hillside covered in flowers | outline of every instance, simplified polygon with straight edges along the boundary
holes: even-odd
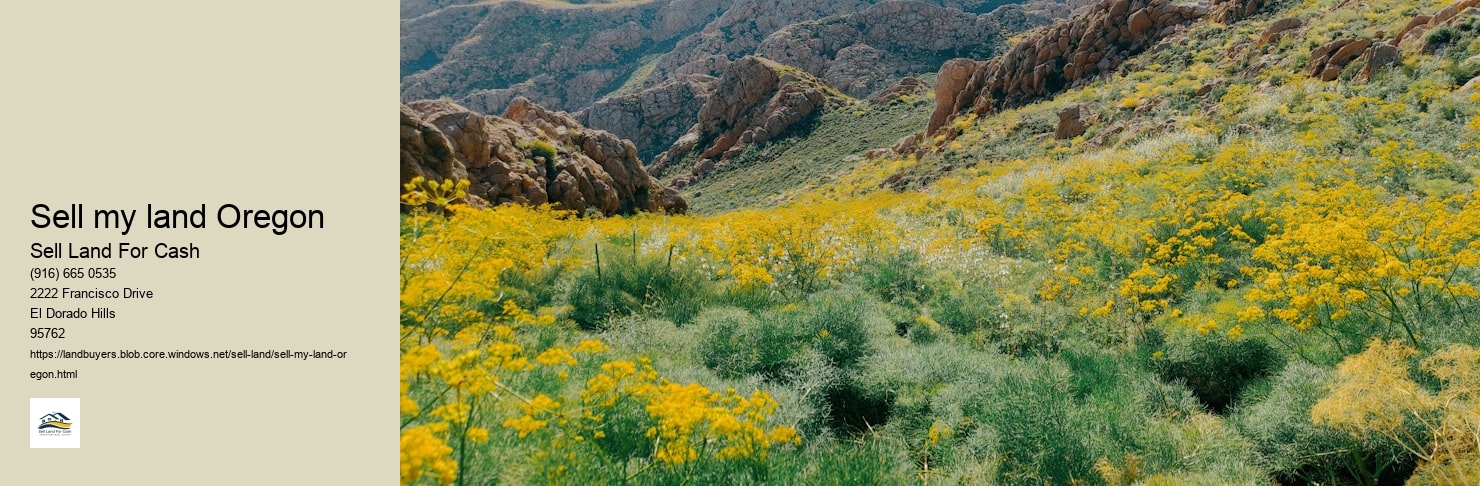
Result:
[[[929,92],[882,107],[852,98],[791,137],[753,145],[685,195],[710,212],[598,216],[542,205],[468,206],[468,180],[414,178],[404,186],[401,237],[401,483],[406,484],[1480,484],[1480,162],[1480,7],[1475,0],[1270,0],[1237,13],[1194,18],[1096,76],[1011,103],[965,106],[906,146],[844,161],[813,153],[805,177],[784,178],[798,155],[886,117],[910,117],[910,131],[927,127]],[[1367,53],[1337,62],[1353,38]],[[715,203],[730,187],[746,205]],[[1028,43],[1053,24],[1008,40]]]

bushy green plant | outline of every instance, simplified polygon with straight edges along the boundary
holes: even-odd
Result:
[[[1257,338],[1231,339],[1215,332],[1207,335],[1191,333],[1170,340],[1162,356],[1152,361],[1155,369],[1164,380],[1184,383],[1202,403],[1215,412],[1223,412],[1246,386],[1255,380],[1273,374],[1283,365],[1283,357],[1264,340]]]
[[[709,302],[714,298],[713,283],[700,272],[687,266],[674,264],[665,258],[647,255],[627,255],[616,251],[617,255],[604,255],[599,264],[580,274],[574,279],[567,299],[572,308],[569,315],[582,329],[597,330],[605,328],[609,318],[643,312],[652,317],[662,317],[681,325],[687,323]]]
[[[1316,425],[1311,420],[1311,407],[1328,393],[1335,382],[1335,371],[1299,361],[1291,363],[1271,379],[1268,385],[1251,389],[1250,405],[1237,407],[1230,416],[1231,422],[1257,446],[1260,464],[1281,483],[1330,484],[1375,484],[1404,475],[1413,468],[1413,460],[1401,445],[1374,434],[1368,437],[1356,437],[1344,431]]]
[[[560,295],[560,280],[566,276],[567,266],[557,263],[526,271],[521,271],[512,269],[504,272],[500,279],[500,283],[506,293],[508,298],[515,301],[521,307],[527,309],[538,309],[552,305]]]
[[[542,157],[548,162],[553,162],[557,155],[557,150],[555,146],[547,142],[540,140],[535,140],[528,143],[525,147],[531,157]]]
[[[893,444],[872,438],[866,438],[857,442],[834,440],[827,440],[809,448],[806,455],[792,455],[778,458],[773,461],[770,477],[776,479],[775,484],[860,485],[908,484],[919,480],[907,466],[903,453]],[[722,480],[713,484],[731,484],[731,481]]]
[[[907,307],[916,307],[929,300],[933,291],[927,280],[927,271],[918,252],[906,249],[872,257],[861,263],[857,273],[863,288],[886,302]]]
[[[994,328],[983,328],[976,333],[977,343],[984,348],[995,350],[1011,356],[1048,356],[1058,352],[1063,344],[1057,334],[1062,331],[1061,326],[1063,319],[1045,319],[1049,322],[1038,322],[1016,323],[1004,326],[1000,325]]]
[[[693,324],[699,329],[699,357],[702,364],[724,377],[735,378],[756,374],[769,379],[781,378],[793,363],[793,358],[807,348],[808,344],[800,329],[790,325],[787,319],[774,312],[766,313],[759,319],[743,309],[723,307],[707,309],[694,318]]]
[[[792,359],[810,348],[825,357],[829,365],[842,369],[852,369],[872,348],[871,340],[888,334],[889,323],[883,316],[879,302],[863,292],[851,289],[822,291],[809,297],[800,305],[789,305],[764,311],[755,316],[739,308],[718,308],[706,310],[693,320],[701,330],[701,362],[725,376],[735,377],[756,373],[770,379],[781,378],[794,363]]]
[[[932,468],[948,468],[988,460],[997,461],[992,480],[1006,484],[1034,483],[1065,484],[1087,477],[1095,459],[1086,442],[1092,430],[1079,420],[1071,372],[1062,363],[1039,357],[1017,362],[997,353],[977,351],[961,344],[942,341],[931,345],[890,347],[867,359],[858,380],[863,389],[893,391],[889,428],[913,445],[916,462],[934,464]]]
[[[1442,26],[1427,33],[1424,37],[1424,50],[1431,52],[1437,50],[1446,46],[1460,37],[1459,33],[1454,28],[1447,26]]]
[[[815,346],[833,365],[843,369],[850,369],[872,349],[871,342],[873,338],[891,334],[891,325],[882,315],[879,302],[863,292],[852,289],[836,289],[820,292],[809,297],[804,304],[805,310],[797,315],[797,328],[811,335]]]
[[[937,294],[933,302],[931,316],[944,327],[958,334],[969,334],[979,329],[996,327],[1002,323],[1001,299],[989,289],[972,286]]]

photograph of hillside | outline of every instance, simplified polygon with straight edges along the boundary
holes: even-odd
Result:
[[[1480,34],[1480,0],[401,0],[400,463],[402,484],[653,484],[1480,485]]]

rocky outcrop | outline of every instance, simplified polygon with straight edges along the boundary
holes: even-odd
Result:
[[[1222,23],[1231,23],[1252,16],[1263,4],[1263,0],[1209,0],[1209,9],[1213,20]]]
[[[1340,39],[1318,47],[1312,51],[1310,59],[1305,68],[1305,74],[1323,81],[1331,81],[1337,79],[1350,63],[1358,59],[1364,60],[1363,68],[1357,76],[1361,81],[1370,81],[1376,71],[1401,62],[1401,55],[1398,48],[1388,43],[1371,41],[1364,39]]]
[[[640,68],[642,59],[659,57],[678,40],[696,33],[729,8],[730,0],[654,0],[646,2],[561,7],[514,1],[445,6],[414,17],[404,16],[422,9],[403,10],[401,37],[402,101],[448,97],[483,113],[501,113],[514,98],[523,96],[556,109],[575,110],[618,88]]]
[[[1131,56],[1141,53],[1159,41],[1185,28],[1186,24],[1208,15],[1209,9],[1196,5],[1172,5],[1166,0],[1102,0],[1075,17],[1035,32],[1003,55],[983,63],[976,63],[969,79],[959,89],[955,89],[963,69],[971,65],[965,60],[952,60],[942,67],[937,88],[936,112],[927,128],[927,134],[933,134],[951,117],[969,108],[981,114],[1025,104],[1086,82],[1098,75],[1112,72]],[[1257,9],[1257,0],[1249,0],[1235,4],[1230,1],[1214,3],[1217,7],[1243,14]]]
[[[1311,52],[1310,58],[1305,68],[1305,74],[1323,81],[1331,81],[1336,79],[1350,62],[1362,56],[1372,44],[1371,40],[1361,39],[1339,39],[1318,47]]]
[[[961,58],[948,61],[942,65],[938,73],[935,89],[936,104],[925,133],[932,134],[960,111],[959,105],[956,101],[967,87],[972,77],[983,64],[967,58]]]
[[[918,95],[926,92],[931,89],[930,85],[918,78],[913,76],[907,76],[894,85],[876,94],[870,101],[874,105],[888,105],[900,100],[905,97]]]
[[[720,79],[709,99],[699,111],[697,122],[665,152],[657,157],[650,168],[655,174],[692,154],[697,154],[695,163],[687,172],[673,180],[675,186],[682,187],[695,181],[714,169],[722,166],[750,144],[768,141],[785,133],[795,125],[817,114],[829,101],[840,100],[841,96],[818,79],[800,70],[759,57],[747,56],[733,63]]]
[[[477,112],[500,114],[514,98],[524,97],[550,107],[576,113],[611,93],[656,87],[693,74],[718,77],[737,59],[754,53],[768,36],[801,23],[860,14],[882,0],[598,0],[575,3],[552,2],[449,0],[403,0],[401,30],[402,101],[447,97]],[[1000,43],[1000,36],[979,34],[983,30],[951,22],[922,23],[922,19],[988,19],[993,32],[1013,31],[1066,15],[1083,0],[909,0],[883,0],[896,5],[847,21],[858,34],[848,33],[846,42],[828,32],[798,28],[795,35],[814,36],[830,46],[818,52],[827,60],[810,73],[833,81],[858,96],[871,93],[906,74],[929,72],[947,57],[986,55]],[[895,51],[895,47],[911,47],[912,51]],[[897,11],[899,17],[878,13]]]
[[[1087,108],[1080,104],[1074,104],[1061,109],[1058,113],[1059,120],[1054,137],[1059,140],[1070,139],[1081,135],[1085,133],[1085,118],[1087,114]]]
[[[407,19],[418,17],[449,6],[463,5],[476,2],[479,0],[400,0],[400,18]]]
[[[799,68],[818,76],[850,96],[863,97],[885,88],[904,75],[930,71],[952,57],[989,57],[1004,44],[1001,32],[1012,32],[1046,24],[1053,19],[1047,14],[1027,11],[1020,6],[1010,5],[986,14],[975,14],[918,1],[885,1],[858,12],[790,25],[770,35],[755,48],[756,54]],[[1061,7],[1052,14],[1065,15],[1068,9],[1059,4],[1049,4]]]
[[[1405,49],[1412,47],[1425,47],[1423,40],[1425,35],[1428,31],[1443,25],[1450,23],[1463,16],[1480,16],[1480,0],[1461,0],[1443,8],[1431,15],[1419,15],[1410,20],[1388,44]]]
[[[1384,43],[1375,43],[1363,55],[1364,67],[1357,77],[1364,82],[1370,82],[1378,70],[1400,64],[1403,58],[1397,47]]]
[[[862,11],[880,0],[738,0],[701,32],[682,39],[669,55],[664,56],[647,82],[653,85],[676,75],[691,74],[721,75],[732,62],[744,56],[757,53],[757,49],[767,37],[791,25]],[[927,0],[920,2],[974,14],[986,13],[1010,2],[999,0]],[[1066,15],[1068,10],[1060,2],[1039,0],[1031,3],[1038,9],[1056,8]],[[824,71],[807,69],[820,77]],[[837,49],[848,47],[852,43],[843,45]],[[931,32],[926,35],[933,37],[937,33]]]
[[[645,171],[632,144],[608,132],[584,128],[566,113],[551,111],[522,99],[514,100],[504,116],[481,115],[448,101],[417,101],[401,106],[401,180],[403,184],[418,176],[434,181],[453,179],[470,181],[467,200],[474,205],[514,203],[536,205],[547,203],[582,214],[594,211],[607,215],[644,211],[676,213],[687,211],[687,203],[674,189],[663,186]]]
[[[1266,45],[1275,44],[1288,33],[1303,26],[1303,22],[1299,19],[1295,18],[1284,18],[1271,23],[1260,36],[1255,47],[1257,49]]]
[[[667,148],[698,121],[697,109],[707,101],[718,78],[695,74],[682,76],[659,85],[630,93],[606,97],[574,115],[584,126],[611,132],[634,143],[641,159],[650,160]]]

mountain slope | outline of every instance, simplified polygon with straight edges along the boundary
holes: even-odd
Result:
[[[404,2],[402,28],[402,101],[447,98],[480,113],[501,113],[514,98],[525,97],[541,105],[573,113],[587,125],[633,140],[645,160],[668,148],[690,124],[707,97],[706,79],[721,77],[735,61],[752,54],[771,57],[827,80],[852,96],[867,96],[907,75],[932,72],[941,60],[964,55],[989,55],[1001,46],[1006,35],[1064,16],[1077,1],[1033,0],[1020,5],[978,0],[889,1],[861,0],[796,1],[792,0],[659,0],[578,5],[556,2]]]
[[[1006,57],[950,60],[939,68],[934,90],[868,104],[846,99],[780,137],[742,147],[721,167],[683,189],[699,214],[578,219],[523,205],[408,215],[403,226],[402,409],[403,473],[448,471],[469,482],[609,482],[615,466],[625,484],[1338,484],[1472,484],[1480,461],[1480,372],[1480,11],[1473,0],[1321,0],[1195,4],[1104,0],[1071,19],[1010,39]],[[451,271],[476,265],[475,285],[447,285]],[[464,396],[443,398],[469,377],[489,377]]]

